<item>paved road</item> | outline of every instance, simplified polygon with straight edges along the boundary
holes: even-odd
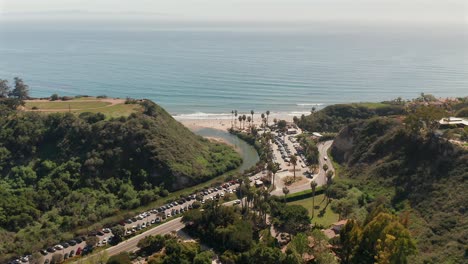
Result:
[[[333,142],[334,141],[330,140],[328,141],[322,142],[317,145],[319,152],[319,169],[320,167],[319,173],[315,176],[313,178],[314,181],[317,182],[318,186],[322,186],[326,184],[326,173],[323,169],[323,165],[326,163],[329,169],[330,170],[334,172],[334,167],[329,157],[328,159],[328,150],[331,146]],[[327,160],[324,159],[324,157],[327,157]]]
[[[181,229],[185,226],[181,221],[182,217],[179,217],[160,225],[145,232],[141,234],[135,236],[129,239],[124,241],[117,245],[106,249],[109,256],[112,256],[124,251],[129,252],[135,251],[138,248],[137,245],[139,241],[147,236],[160,234],[161,235],[167,234],[173,231],[177,231]]]
[[[178,217],[173,219],[147,231],[122,242],[119,244],[112,247],[106,249],[109,256],[117,255],[122,252],[130,252],[134,251],[138,249],[137,245],[140,240],[148,236],[153,235],[162,235],[170,233],[174,231],[178,231],[185,227],[184,223],[181,221],[183,217]],[[73,263],[81,263],[87,259],[87,257],[81,258]],[[228,206],[232,206],[235,201],[228,202],[222,204]]]
[[[316,183],[317,181],[318,186],[322,186],[326,184],[326,173],[323,169],[323,164],[327,164],[330,170],[334,171],[333,165],[329,158],[327,153],[332,144],[332,140],[328,141],[322,142],[317,145],[319,153],[319,170],[318,174],[314,175],[312,179],[308,179],[307,182],[301,185],[290,187],[288,187],[290,193],[294,193],[310,189],[310,183],[313,179]],[[282,178],[291,174],[290,172],[279,172],[276,176],[275,184],[276,186],[275,190],[270,193],[273,195],[282,196],[283,194],[282,189],[284,185]],[[296,172],[296,175],[301,175],[306,171],[302,168],[301,172]],[[327,158],[327,160],[324,159],[325,155]]]

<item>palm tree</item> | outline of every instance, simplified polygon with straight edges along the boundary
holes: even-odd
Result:
[[[325,163],[322,167],[325,172],[327,172],[328,168],[328,165],[326,164]]]
[[[231,117],[231,128],[233,128],[234,118],[234,110],[232,110],[231,113],[232,114]]]
[[[238,117],[239,123],[239,129],[241,129],[242,121],[242,116],[239,115]]]
[[[252,119],[249,115],[247,118],[247,122],[249,123],[250,128],[252,128],[252,126],[251,121],[252,123]]]
[[[270,162],[269,162],[267,166],[267,168],[272,174],[272,186],[274,191],[275,183],[275,175],[278,171],[279,169],[279,165],[278,163]]]
[[[314,114],[316,110],[316,107],[312,107],[311,112],[311,114]]]
[[[284,186],[282,190],[285,196],[285,200],[286,202],[287,195],[290,191],[289,190],[286,186],[285,187]]]
[[[266,122],[267,124],[268,127],[268,119],[270,112],[268,109],[266,112],[267,120]]]
[[[312,199],[313,197],[312,206],[312,218],[314,217],[315,203],[315,194],[316,188],[318,184],[314,181],[312,180],[310,184],[312,191],[313,195]]]
[[[235,125],[236,127],[236,123],[237,119],[236,121],[238,114],[237,110],[234,110],[235,120],[234,118]]]
[[[295,155],[291,155],[290,158],[290,162],[293,166],[294,178],[294,182],[296,177],[295,173],[296,175],[296,170],[295,170],[297,163],[297,157]]]
[[[261,115],[261,119],[263,124],[264,131],[265,133],[265,115],[263,112]]]
[[[254,117],[253,119],[254,111],[255,110],[252,110],[250,111],[251,115],[252,125],[254,122]]]
[[[333,171],[328,171],[326,175],[327,180],[326,185],[327,183],[327,192],[328,204],[330,201],[330,195],[329,190],[332,183]]]
[[[242,119],[244,123],[243,127],[245,130],[245,122],[247,118],[245,114],[244,116],[243,114]]]

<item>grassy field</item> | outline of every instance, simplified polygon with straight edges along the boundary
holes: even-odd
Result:
[[[321,225],[327,227],[334,223],[338,221],[338,214],[334,213],[331,209],[330,203],[327,207],[323,216],[319,216],[320,212],[325,208],[326,204],[326,200],[324,200],[324,194],[315,196],[315,208],[314,217],[311,222],[314,224]],[[293,205],[300,205],[306,208],[309,213],[309,217],[312,217],[312,198],[308,198],[288,203],[288,204]]]
[[[36,107],[40,110],[49,110],[70,109],[68,108],[75,109],[82,109],[97,108],[104,107],[112,104],[108,102],[97,101],[99,100],[85,101],[79,101],[71,100],[69,101],[55,101],[33,102],[27,102],[26,104],[26,108],[30,110],[34,107]]]
[[[86,109],[74,111],[74,112],[79,113],[86,112],[101,113],[105,115],[110,118],[110,117],[114,117],[127,116],[131,114],[139,111],[142,109],[140,105],[136,104],[117,104],[107,107],[106,107],[95,109]]]
[[[125,104],[122,99],[116,102],[118,103],[111,103],[112,99],[103,99],[88,97],[82,97],[67,101],[26,101],[25,109],[29,111],[34,111],[33,107],[37,108],[36,111],[42,111],[47,113],[54,112],[64,112],[81,113],[86,112],[101,113],[105,115],[110,118],[113,117],[127,116],[142,109],[140,105],[136,104]]]

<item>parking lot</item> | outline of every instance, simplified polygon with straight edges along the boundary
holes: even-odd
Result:
[[[192,205],[195,201],[199,201],[202,205],[209,200],[222,199],[227,195],[231,194],[235,195],[236,190],[240,185],[235,181],[231,181],[222,184],[219,186],[206,189],[188,196],[166,204],[162,206],[142,213],[132,218],[124,220],[120,223],[125,227],[125,235],[130,236],[135,233],[145,230],[159,223],[165,222],[174,217],[177,217],[185,211],[192,209]],[[101,230],[91,232],[86,236],[80,236],[66,242],[63,242],[40,251],[43,256],[44,264],[50,263],[52,256],[57,253],[61,254],[66,258],[70,258],[84,253],[89,250],[86,246],[86,238],[92,236],[96,236],[99,240],[96,247],[100,247],[105,246],[111,242],[113,235],[109,228],[105,228]],[[21,257],[9,262],[10,264],[29,263],[30,255]]]

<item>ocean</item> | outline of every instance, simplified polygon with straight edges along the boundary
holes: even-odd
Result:
[[[468,27],[452,28],[436,28],[346,27],[329,27],[320,25],[311,27],[285,28],[236,28],[222,27],[210,28],[144,27],[140,28],[60,27],[0,27],[0,78],[12,80],[16,76],[21,76],[30,88],[33,97],[45,97],[55,93],[62,95],[107,95],[111,97],[148,98],[165,107],[171,114],[195,117],[214,117],[228,113],[234,109],[245,113],[253,110],[257,113],[267,111],[297,115],[310,112],[311,107],[321,108],[334,103],[379,101],[402,97],[407,99],[417,97],[422,92],[445,97],[468,96]]]

